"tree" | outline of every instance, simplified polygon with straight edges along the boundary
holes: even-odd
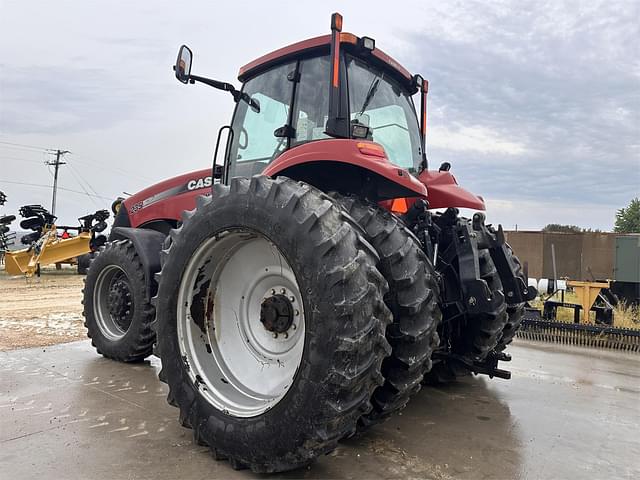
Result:
[[[584,232],[582,228],[578,226],[573,225],[551,224],[547,224],[542,230],[543,232],[564,233],[579,233]]]
[[[618,233],[640,233],[640,198],[636,198],[632,199],[628,207],[619,209],[616,213],[614,231]]]

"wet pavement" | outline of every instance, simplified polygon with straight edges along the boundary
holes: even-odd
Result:
[[[424,388],[402,413],[365,435],[345,442],[333,453],[320,459],[309,468],[268,478],[505,478],[542,479],[553,478],[640,478],[640,355],[520,341],[510,349],[512,381],[475,377],[441,388]],[[177,410],[165,403],[166,388],[157,379],[158,360],[135,365],[122,365],[99,357],[85,341],[61,345],[0,353],[0,477],[5,478],[140,478],[257,478],[249,471],[233,471],[227,462],[215,462],[204,448],[192,444],[190,431],[178,426]]]

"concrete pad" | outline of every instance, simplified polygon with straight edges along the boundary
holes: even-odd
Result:
[[[441,388],[424,388],[401,414],[362,436],[344,441],[336,451],[313,464],[310,468],[270,477],[277,478],[553,478],[640,478],[640,355],[529,342],[517,342],[511,349],[513,379],[508,381],[477,376]],[[157,380],[158,360],[132,365],[121,364],[99,357],[86,341],[61,345],[0,353],[0,477],[13,479],[32,478],[157,478],[256,478],[250,471],[234,471],[227,462],[214,462],[205,448],[192,444],[191,431],[178,425],[177,410],[166,403],[166,387]]]

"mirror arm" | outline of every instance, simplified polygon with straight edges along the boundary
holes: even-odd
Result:
[[[235,97],[237,91],[234,86],[228,83],[194,75],[189,75],[189,83],[193,84],[197,81],[221,90],[228,91],[232,93]]]
[[[236,103],[243,99],[255,112],[259,113],[260,109],[259,103],[247,94],[235,88],[232,84],[211,79],[194,75],[189,75],[189,83],[193,84],[197,81],[221,90],[230,92],[232,95]]]

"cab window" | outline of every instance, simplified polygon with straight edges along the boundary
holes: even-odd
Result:
[[[296,66],[294,62],[276,67],[246,82],[243,89],[246,93],[259,103],[259,112],[254,111],[246,102],[238,102],[232,126],[234,134],[229,152],[230,168],[230,177],[243,176],[248,177],[262,172],[268,164],[287,148],[287,137],[275,137],[274,130],[287,125],[294,83],[287,78],[290,73],[295,71]]]
[[[350,114],[351,123],[358,123],[370,128],[370,139],[383,145],[390,161],[394,164],[412,171],[418,170],[422,160],[422,148],[418,122],[410,94],[384,73],[353,57],[348,57],[347,66]]]
[[[330,67],[328,55],[303,60],[299,63],[300,81],[296,90],[296,99],[295,103],[296,113],[294,120],[295,136],[292,140],[292,145],[325,138],[329,138],[325,133],[328,116],[329,88],[328,74]]]

